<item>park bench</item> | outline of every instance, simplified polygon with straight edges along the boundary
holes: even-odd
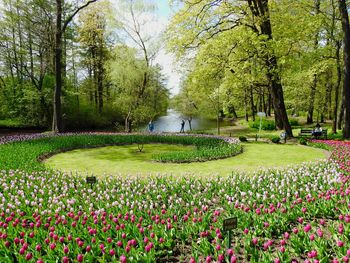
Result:
[[[312,134],[314,129],[312,128],[302,128],[299,134],[299,136],[305,137],[308,136],[313,136]],[[323,138],[327,139],[327,129],[322,129],[322,135],[320,136],[317,137],[325,137]]]

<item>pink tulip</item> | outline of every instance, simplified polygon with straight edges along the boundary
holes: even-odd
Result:
[[[28,253],[25,258],[26,258],[27,261],[31,260],[33,256],[32,257],[32,253]]]
[[[311,226],[312,225],[308,224],[304,227],[304,231],[307,232],[309,232],[311,230]]]
[[[343,242],[339,240],[338,242],[337,240],[337,246],[339,247],[343,247],[344,246],[344,242]]]

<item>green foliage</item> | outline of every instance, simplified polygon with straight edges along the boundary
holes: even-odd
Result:
[[[271,37],[261,34],[259,19],[251,19],[255,15],[248,4],[256,1],[235,1],[225,4],[211,5],[212,1],[182,1],[181,7],[173,17],[167,31],[168,47],[170,51],[174,52],[187,68],[187,73],[182,83],[182,92],[189,94],[189,99],[195,102],[199,109],[199,114],[206,114],[210,111],[211,116],[215,116],[220,109],[233,105],[241,117],[245,114],[251,115],[267,103],[270,83],[267,75],[271,69],[266,62],[266,57],[272,54],[276,55],[278,67],[278,73],[282,80],[285,104],[289,114],[298,116],[303,115],[312,107],[314,116],[330,116],[328,110],[334,107],[334,92],[338,84],[337,67],[342,67],[341,62],[336,61],[337,45],[342,39],[340,20],[334,19],[339,16],[337,6],[321,0],[320,11],[315,13],[315,2],[309,0],[295,1],[283,0],[269,2],[270,18],[273,33]],[[231,28],[226,23],[233,14],[239,23]],[[315,100],[311,102],[310,97],[313,84],[317,82]],[[298,126],[298,122],[292,118],[291,125]],[[212,21],[220,21],[217,25]]]
[[[324,143],[318,142],[309,141],[308,144],[310,146],[322,149],[329,151],[333,150],[331,149],[333,148],[329,145]]]
[[[280,143],[280,137],[279,136],[275,136],[271,138],[271,140],[272,142],[278,144],[276,143]]]
[[[111,175],[117,173],[128,177],[135,175],[148,178],[152,175],[166,174],[173,175],[176,180],[181,175],[191,176],[190,174],[197,178],[204,175],[217,175],[224,176],[232,174],[232,170],[248,172],[260,171],[262,167],[269,168],[274,168],[286,166],[295,165],[306,162],[313,162],[325,157],[324,151],[313,147],[301,147],[297,145],[287,144],[257,143],[248,143],[242,144],[244,151],[240,154],[232,158],[223,159],[206,162],[197,162],[181,164],[175,163],[164,163],[152,161],[152,156],[157,153],[165,152],[184,151],[189,151],[193,150],[195,146],[190,146],[170,144],[145,144],[142,154],[138,151],[137,145],[112,146],[93,148],[95,149],[79,149],[55,155],[45,161],[45,166],[56,170],[67,171],[72,171],[84,174],[88,171],[95,175],[104,177],[105,173]],[[218,180],[220,177],[215,176]]]
[[[114,128],[116,122],[122,122],[121,113],[117,110],[119,109],[110,105],[106,105],[103,110],[101,115],[94,106],[84,102],[79,105],[73,104],[75,103],[70,103],[68,108],[65,108],[65,113],[63,117],[64,126],[66,130],[70,131],[74,131],[88,129],[93,129]]]
[[[109,63],[109,69],[112,75],[112,82],[117,88],[117,92],[113,104],[118,110],[124,118],[129,115],[133,124],[138,124],[147,122],[152,119],[165,113],[168,106],[169,92],[166,88],[160,67],[147,67],[144,60],[137,58],[137,51],[138,50],[125,46],[118,46],[113,52],[113,58]],[[143,84],[145,72],[148,74],[148,81],[144,91],[140,94],[140,86]]]
[[[215,133],[213,132],[208,131],[204,130],[193,130],[191,131],[186,131],[186,133],[192,134],[196,134],[211,135],[215,135]]]
[[[307,139],[306,139],[302,137],[302,138],[299,139],[299,144],[303,145],[307,145]]]
[[[269,120],[263,119],[261,123],[261,129],[264,130],[275,130],[275,122],[273,120]],[[260,125],[260,121],[258,118],[257,120],[249,122],[249,127],[252,128],[259,129]]]
[[[242,142],[247,142],[247,137],[243,136],[239,136],[239,140]]]
[[[299,126],[299,121],[298,120],[293,118],[289,118],[289,122],[291,126]]]
[[[64,150],[70,150],[80,148],[86,148],[107,145],[124,145],[138,143],[165,143],[172,144],[195,145],[196,150],[177,155],[172,153],[166,153],[154,157],[155,160],[165,162],[185,162],[202,161],[223,158],[238,154],[241,150],[240,144],[230,144],[218,138],[186,136],[175,136],[139,135],[103,135],[85,134],[83,135],[69,135],[55,136],[33,140],[0,145],[0,157],[1,169],[23,169],[27,171],[43,170],[45,169],[42,163],[38,162],[38,159]]]
[[[24,126],[22,122],[20,120],[12,119],[3,119],[5,120],[0,120],[0,128],[20,128]]]
[[[213,146],[208,146],[204,145],[200,146],[197,145],[198,150],[194,151],[172,152],[156,155],[153,156],[153,159],[160,162],[182,163],[197,162],[201,162],[231,157],[240,153],[241,151],[241,146],[238,144],[229,144],[220,142]]]
[[[343,138],[342,131],[338,131],[337,133],[331,133],[327,135],[327,139],[334,140],[343,140]]]

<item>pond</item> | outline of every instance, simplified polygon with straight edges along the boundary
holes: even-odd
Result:
[[[189,131],[190,129],[188,121],[184,118],[182,117],[181,113],[178,112],[172,109],[168,109],[167,114],[167,115],[159,117],[159,118],[154,121],[155,132],[179,132],[181,128],[181,123],[183,119],[186,121],[185,124],[185,131]],[[192,129],[195,130],[204,130],[216,128],[217,126],[216,120],[212,120],[203,118],[195,117],[192,121]],[[147,130],[149,126],[144,126],[143,130],[144,129]]]

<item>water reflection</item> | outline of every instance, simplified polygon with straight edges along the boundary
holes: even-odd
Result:
[[[190,129],[188,121],[182,117],[180,113],[172,109],[168,109],[167,114],[167,115],[159,117],[158,119],[154,121],[154,131],[157,132],[179,132],[181,128],[181,123],[183,118],[186,122],[185,123],[185,131],[189,131]],[[216,126],[216,121],[214,120],[210,120],[202,118],[193,118],[192,123],[192,129],[195,130],[201,130],[215,128]]]

